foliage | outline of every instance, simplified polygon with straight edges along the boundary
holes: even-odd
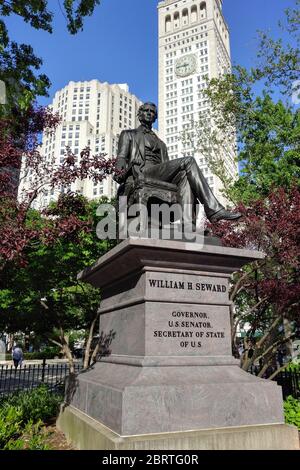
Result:
[[[75,241],[77,233],[88,229],[88,221],[84,222],[80,216],[80,211],[84,210],[81,198],[69,192],[62,194],[55,209],[50,209],[40,218],[30,211],[32,204],[41,194],[45,187],[57,190],[66,187],[76,180],[89,178],[97,182],[101,181],[114,171],[114,159],[107,158],[103,155],[92,155],[90,149],[84,149],[81,153],[79,162],[75,163],[75,156],[69,151],[66,156],[65,161],[61,166],[45,160],[38,150],[38,136],[41,131],[50,133],[54,131],[58,123],[58,118],[45,109],[39,108],[28,110],[23,121],[18,122],[19,131],[17,139],[11,129],[9,120],[0,120],[0,235],[2,242],[0,248],[0,270],[9,261],[18,261],[24,264],[26,248],[40,241],[48,245],[60,237],[66,236]],[[20,203],[16,196],[19,180],[25,177],[31,175],[30,189],[19,194]],[[20,176],[21,161],[22,163],[22,171]]]
[[[292,44],[285,44],[282,39],[275,41],[264,33],[260,34],[257,65],[249,70],[239,66],[234,66],[232,72],[210,81],[207,89],[202,92],[209,105],[209,111],[199,117],[183,135],[184,142],[206,158],[211,169],[221,180],[225,187],[224,193],[229,200],[236,204],[240,202],[249,203],[253,200],[266,197],[273,187],[290,188],[300,177],[299,151],[300,139],[300,112],[289,103],[279,99],[275,100],[273,94],[276,89],[276,95],[289,96],[297,91],[295,85],[300,79],[300,41],[298,31],[300,14],[299,10],[300,0],[295,0],[295,8],[286,9],[286,25],[281,25],[290,35]],[[236,161],[240,163],[241,176],[235,180],[229,177],[224,161],[224,155],[229,156],[234,164],[234,152],[235,148]],[[261,96],[257,95],[258,83],[264,87]]]
[[[40,352],[36,352],[24,353],[24,360],[33,360],[52,359],[56,358],[59,356],[59,352],[57,352],[49,351],[49,349],[45,349],[47,350]],[[59,349],[58,347],[57,350]]]
[[[290,396],[284,401],[284,405],[285,423],[297,426],[300,431],[300,400],[296,399],[291,396]]]
[[[0,45],[0,80],[4,81],[6,85],[7,95],[7,106],[0,108],[0,116],[14,116],[16,120],[22,116],[23,111],[26,111],[35,100],[36,96],[47,96],[47,90],[50,85],[50,81],[44,74],[36,75],[36,71],[40,69],[42,64],[42,60],[34,55],[34,52],[31,46],[24,44],[18,44],[14,41],[10,40],[6,26],[4,21],[6,17],[14,14],[22,18],[34,28],[43,30],[52,33],[53,29],[53,21],[54,17],[53,12],[49,10],[49,2],[42,0],[0,0]],[[85,17],[92,15],[96,7],[100,4],[100,0],[64,0],[62,6],[60,6],[62,14],[65,16],[68,30],[71,34],[75,34],[82,29]]]
[[[25,426],[23,430],[20,438],[16,439],[10,438],[6,443],[3,450],[50,450],[49,446],[45,443],[45,439],[47,435],[41,421],[34,424],[31,419]]]
[[[1,27],[4,28],[4,24],[0,20],[0,35],[2,46],[0,49],[0,79],[5,83],[6,95],[6,106],[0,106],[0,117],[14,117],[14,123],[23,118],[36,96],[48,96],[47,91],[50,85],[50,81],[46,75],[40,74],[36,76],[35,71],[40,69],[42,64],[42,60],[36,57],[31,46],[23,44],[19,45],[14,42],[10,42],[8,38],[4,36],[3,28],[1,33]]]
[[[41,29],[52,33],[52,29],[53,13],[48,10],[48,2],[44,0],[13,0],[9,2],[5,0],[0,0],[0,14],[5,17],[11,14],[15,14],[22,17],[27,22],[36,29]],[[62,5],[67,16],[67,28],[71,34],[75,34],[83,28],[83,23],[84,17],[92,15],[93,12],[96,6],[100,4],[100,0],[64,0]]]
[[[263,359],[264,366],[260,372],[261,376],[275,357],[276,352],[280,345],[286,344],[294,338],[296,328],[299,324],[300,286],[299,278],[300,264],[299,254],[300,250],[300,193],[297,187],[288,192],[283,188],[277,188],[266,197],[258,200],[249,207],[241,204],[237,207],[243,215],[242,221],[237,228],[232,222],[221,222],[212,227],[216,235],[222,238],[224,245],[234,247],[260,250],[266,254],[265,258],[249,265],[234,275],[230,298],[236,305],[231,307],[232,339],[235,347],[236,334],[239,327],[249,322],[248,339],[254,343],[256,335],[260,335],[251,358],[246,353],[243,359],[243,368],[247,370],[256,360]],[[282,326],[285,319],[294,323],[295,327],[292,333],[287,335]]]
[[[13,439],[20,435],[22,427],[21,428],[22,421],[21,412],[13,406],[11,405],[4,408],[0,407],[0,449],[3,449],[6,444],[12,439]]]
[[[281,101],[274,102],[269,94],[240,102],[240,94],[234,98],[231,89],[232,84],[240,86],[228,77],[221,81],[215,80],[211,82],[208,92],[213,105],[211,111],[211,120],[201,116],[197,122],[193,124],[193,129],[184,133],[185,142],[190,142],[195,150],[206,156],[212,172],[218,176],[224,184],[226,197],[235,203],[242,202],[247,203],[265,196],[275,187],[289,188],[300,178],[300,112],[285,104]],[[239,145],[237,159],[241,166],[240,175],[235,181],[229,176],[225,166],[224,155],[230,156],[235,145],[234,138],[237,134]],[[216,124],[211,127],[212,120]],[[234,158],[232,154],[232,163]]]
[[[184,134],[185,143],[205,157],[211,169],[223,182],[225,197],[244,214],[239,224],[223,221],[211,227],[214,233],[222,238],[224,245],[241,248],[256,249],[264,252],[265,258],[249,265],[233,275],[230,298],[233,304],[230,308],[231,316],[233,352],[237,355],[237,331],[246,324],[248,329],[245,341],[245,352],[241,359],[241,365],[246,370],[259,362],[261,366],[259,375],[263,376],[270,365],[275,364],[277,349],[287,347],[295,336],[299,326],[300,270],[299,257],[300,221],[299,216],[300,138],[300,112],[291,102],[291,94],[295,92],[294,82],[300,78],[299,8],[300,0],[295,0],[295,7],[285,10],[286,23],[281,25],[289,35],[289,43],[271,38],[266,33],[260,33],[256,65],[248,70],[238,65],[225,75],[210,81],[206,90],[202,92],[210,111],[199,115],[198,121],[192,122],[190,127]],[[224,155],[231,159],[231,164],[240,163],[240,174],[235,179],[228,175]],[[257,89],[263,90],[258,94]]]
[[[243,145],[239,153],[239,161],[243,163],[240,177],[231,190],[231,198],[236,201],[241,200],[245,202],[250,202],[260,197],[265,196],[275,187],[289,188],[300,178],[300,113],[292,110],[290,106],[286,106],[280,101],[275,104],[267,94],[264,98],[257,98],[253,104],[251,119],[243,131]]]
[[[238,153],[238,160],[241,166],[240,175],[236,181],[225,180],[221,173],[224,169],[217,159],[213,160],[215,172],[222,178],[226,188],[226,196],[235,203],[242,201],[246,203],[267,195],[273,187],[279,187],[290,188],[300,177],[299,153],[300,147],[300,113],[281,101],[274,102],[269,94],[265,93],[262,97],[252,97],[250,103],[248,99],[243,103],[239,102],[239,108],[226,99],[226,96],[231,95],[229,81],[227,81],[228,88],[221,92],[216,81],[209,90],[210,96],[216,108],[214,112],[223,117],[218,119],[215,132],[220,138],[226,136],[227,142],[233,141],[229,134],[234,129],[236,130],[239,144]],[[214,143],[214,153],[224,155],[224,144],[215,138]]]
[[[6,104],[0,107],[0,276],[0,323],[10,331],[34,329],[45,336],[49,333],[60,341],[59,346],[67,354],[71,355],[65,328],[87,326],[87,318],[96,313],[96,304],[99,300],[99,294],[78,285],[74,269],[86,267],[83,258],[77,265],[74,260],[77,254],[76,248],[72,254],[72,246],[83,249],[87,260],[92,240],[86,234],[92,230],[92,218],[88,215],[85,202],[78,196],[71,193],[68,188],[76,180],[92,179],[98,183],[114,171],[114,160],[101,155],[92,155],[89,147],[82,150],[78,165],[76,156],[68,149],[63,165],[56,165],[54,161],[46,161],[38,149],[41,133],[52,135],[60,121],[58,115],[52,115],[49,110],[35,106],[36,96],[46,96],[50,81],[45,75],[37,75],[43,61],[35,56],[31,46],[18,44],[9,38],[4,19],[10,15],[18,15],[33,27],[52,33],[53,16],[49,2],[42,0],[0,0],[0,78],[6,85]],[[66,19],[69,32],[74,35],[83,28],[84,18],[92,14],[100,0],[64,0],[60,8]],[[45,190],[58,191],[62,194],[56,205],[41,214],[32,210],[33,203]],[[30,189],[19,192],[17,200],[18,184],[30,176]],[[40,273],[40,280],[32,271],[40,262],[48,263]],[[66,276],[73,265],[72,275]],[[83,309],[87,312],[83,321]],[[60,280],[56,287],[56,279]]]
[[[67,203],[63,205],[60,201],[47,210],[47,214],[67,216],[77,208],[76,215],[87,228],[67,236],[54,237],[43,229],[43,218],[36,212],[30,213],[32,224],[36,218],[41,225],[40,233],[52,238],[45,243],[43,237],[40,241],[36,240],[34,244],[26,249],[27,264],[21,267],[15,263],[8,263],[2,271],[2,281],[0,295],[0,328],[11,333],[22,331],[28,335],[33,332],[45,343],[53,342],[68,359],[72,369],[72,331],[84,330],[87,343],[85,367],[89,364],[91,352],[92,340],[99,316],[98,311],[100,296],[99,290],[77,280],[78,272],[91,265],[103,254],[114,245],[114,242],[104,241],[97,238],[95,228],[97,221],[96,210],[100,201],[87,202],[82,196],[69,198]]]
[[[51,393],[44,384],[41,386],[33,390],[20,392],[0,399],[0,405],[1,411],[5,416],[5,413],[9,413],[13,406],[16,410],[15,416],[17,416],[19,420],[26,424],[30,421],[34,423],[41,421],[46,422],[50,419],[56,416],[59,410],[59,406],[63,399],[63,397],[59,395]],[[14,417],[14,421],[18,420]]]
[[[297,89],[292,85],[299,79],[300,67],[300,38],[299,34],[300,22],[300,0],[295,0],[295,4],[293,8],[289,8],[285,10],[285,18],[283,22],[278,23],[283,32],[286,31],[290,36],[290,42],[286,44],[282,38],[275,40],[267,35],[265,32],[260,32],[260,39],[258,53],[259,65],[251,70],[252,76],[254,80],[264,80],[264,86],[273,88],[275,86],[282,90],[283,94],[289,95]],[[298,85],[297,90],[300,91]]]
[[[45,450],[48,448],[44,443],[42,426],[44,422],[56,416],[61,402],[63,398],[57,395],[51,394],[44,385],[30,392],[23,392],[6,397],[0,399],[0,449],[11,450],[19,450],[23,449],[34,450]]]
[[[95,327],[96,305],[99,301],[99,293],[78,283],[76,277],[77,273],[97,258],[103,250],[90,234],[93,230],[94,217],[85,200],[68,189],[75,180],[91,179],[98,183],[114,171],[114,160],[102,155],[92,155],[89,148],[82,149],[79,160],[68,148],[62,166],[47,160],[40,153],[38,148],[41,133],[51,136],[59,123],[59,117],[46,109],[34,107],[32,103],[38,91],[32,89],[34,77],[27,69],[28,63],[14,47],[14,53],[18,54],[18,61],[8,53],[9,39],[3,26],[4,47],[0,49],[0,55],[8,68],[5,80],[8,85],[10,74],[20,73],[16,81],[20,88],[21,100],[15,89],[12,94],[19,102],[9,101],[0,114],[0,288],[0,322],[4,330],[15,332],[31,330],[50,338],[57,343],[71,361],[71,353],[66,332],[74,328]],[[31,2],[15,1],[7,4],[0,1],[0,10],[5,16],[16,12],[36,27],[51,31],[52,16],[47,11],[47,2]],[[73,2],[68,0],[64,2],[70,31],[74,33],[82,27],[82,18],[92,12],[98,1]],[[60,191],[60,196],[57,202],[42,213],[33,210],[32,205],[46,190]],[[29,177],[30,187],[21,191],[19,185],[22,180]],[[23,71],[27,79],[22,81]],[[12,89],[9,84],[8,95]],[[41,64],[37,60],[36,67]],[[29,49],[24,50],[28,55]]]
[[[288,364],[288,365],[285,370],[298,373],[300,374],[300,364],[299,362],[297,363],[292,363]]]

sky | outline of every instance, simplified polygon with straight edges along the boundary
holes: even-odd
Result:
[[[41,57],[44,63],[40,71],[50,78],[52,85],[49,91],[50,98],[39,98],[39,104],[48,104],[52,99],[56,91],[64,87],[71,81],[79,81],[96,79],[113,83],[128,83],[131,92],[143,101],[157,101],[158,91],[158,31],[157,8],[158,0],[102,0],[93,15],[85,19],[84,30],[75,36],[69,34],[66,27],[66,21],[59,6],[59,0],[47,0],[55,14],[53,35],[40,30],[35,30],[18,17],[12,16],[5,20],[12,40],[31,44],[37,56]],[[257,40],[257,30],[269,31],[275,38],[281,33],[277,25],[279,19],[283,17],[283,9],[294,5],[294,0],[223,0],[223,12],[230,29],[232,62],[248,67],[254,65]]]

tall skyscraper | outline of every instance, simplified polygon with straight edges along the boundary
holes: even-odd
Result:
[[[93,154],[106,153],[108,158],[115,157],[117,152],[118,138],[120,133],[123,129],[134,128],[139,124],[137,117],[137,111],[142,102],[129,92],[128,84],[114,84],[102,83],[97,80],[92,81],[76,82],[71,81],[66,87],[56,92],[52,103],[49,107],[54,113],[58,112],[61,118],[61,122],[53,136],[43,135],[40,151],[47,161],[54,167],[63,163],[65,156],[65,147],[69,146],[74,153],[80,159],[80,151],[89,146]],[[60,188],[64,190],[70,189],[81,194],[90,199],[97,199],[103,195],[110,198],[115,195],[117,186],[110,176],[100,183],[95,183],[91,180],[77,181],[68,188]],[[57,199],[60,191],[45,187],[39,198],[35,202],[35,208],[45,207],[52,201]],[[19,196],[24,188],[30,188],[32,173],[22,181],[19,190]]]
[[[181,138],[182,132],[190,126],[192,120],[197,121],[199,114],[208,115],[209,105],[203,94],[208,79],[220,76],[231,69],[229,33],[222,11],[222,0],[163,0],[158,4],[159,20],[159,136],[167,143],[170,159],[191,155],[193,150],[191,146],[184,145]],[[222,200],[220,193],[223,184],[210,170],[206,155],[195,155],[201,169],[214,193]],[[236,179],[237,171],[237,166],[234,160],[235,154],[234,145],[222,155],[228,176]]]

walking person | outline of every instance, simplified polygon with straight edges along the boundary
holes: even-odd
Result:
[[[23,352],[20,346],[18,345],[14,347],[12,353],[12,357],[14,364],[16,370],[20,364],[20,368],[21,367],[23,360]]]

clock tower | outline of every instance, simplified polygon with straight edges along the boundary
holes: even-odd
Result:
[[[222,12],[222,0],[163,0],[158,3],[159,25],[159,134],[167,145],[170,159],[179,158],[183,156],[195,156],[200,167],[210,186],[216,195],[222,199],[219,192],[222,188],[221,182],[211,171],[204,155],[193,155],[193,149],[182,143],[180,137],[182,131],[189,128],[192,120],[198,121],[199,113],[203,115],[207,114],[209,108],[203,92],[206,86],[206,80],[219,76],[229,71],[231,67],[229,37],[229,31]],[[229,175],[234,179],[237,174],[237,167],[234,161],[234,147],[230,153],[224,154],[225,165]]]

